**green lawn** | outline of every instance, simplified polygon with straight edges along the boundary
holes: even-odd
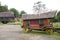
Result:
[[[53,26],[56,28],[60,28],[60,22],[55,22],[57,23],[53,23]]]
[[[37,35],[40,36],[38,35],[42,36],[46,36],[50,37],[55,38],[58,40],[60,40],[60,33],[54,32],[55,33],[50,35],[43,31],[40,31],[34,30],[28,33],[29,34]]]

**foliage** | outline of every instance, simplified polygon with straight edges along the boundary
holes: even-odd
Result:
[[[8,7],[6,5],[4,6],[0,6],[0,12],[4,12],[8,11]]]
[[[43,2],[39,1],[35,3],[34,2],[33,11],[36,13],[46,12],[47,10],[48,9],[44,6],[46,5],[41,3]]]
[[[58,11],[58,12],[54,19],[51,19],[52,22],[60,22],[60,11]]]
[[[22,16],[22,14],[26,14],[26,13],[23,9],[20,13],[20,16]]]
[[[60,10],[57,14],[57,19],[59,23],[60,21]]]
[[[9,10],[7,5],[2,6],[0,3],[0,12],[5,12],[12,11],[14,13],[15,17],[18,17],[19,15],[18,9],[17,11],[15,8],[12,8]]]
[[[58,21],[55,17],[54,19],[50,19],[51,22],[58,22]]]
[[[60,23],[58,22],[54,22],[56,23],[53,23],[54,28],[60,28]]]
[[[19,15],[18,9],[17,11],[15,8],[11,8],[10,11],[14,13],[15,17],[18,17]]]

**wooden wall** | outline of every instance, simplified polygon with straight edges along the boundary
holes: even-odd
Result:
[[[30,28],[35,29],[40,29],[45,25],[45,26],[48,25],[49,25],[48,19],[43,19],[43,23],[44,25],[42,26],[39,25],[39,19],[34,19],[36,20],[28,20],[31,22],[29,24]],[[23,25],[26,25],[26,20],[24,20],[23,23]]]

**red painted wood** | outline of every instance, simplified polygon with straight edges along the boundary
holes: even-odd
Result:
[[[33,24],[39,24],[39,21],[37,20],[31,20],[30,22],[30,26],[31,24],[35,25]]]
[[[37,19],[33,20],[30,20],[30,28],[35,29],[42,29],[40,28],[44,27],[39,25],[39,20]],[[43,19],[44,25],[46,25],[44,26],[49,25],[48,19]],[[25,19],[23,22],[24,26],[26,23]]]
[[[44,19],[44,25],[49,25],[48,19]]]

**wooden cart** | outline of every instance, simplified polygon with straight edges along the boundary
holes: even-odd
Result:
[[[55,17],[57,11],[51,11],[49,12],[38,14],[26,14],[22,15],[23,24],[22,29],[23,27],[24,32],[29,32],[33,30],[40,30],[48,32],[48,33],[52,33],[54,28],[53,25],[53,23],[49,20],[52,19]]]
[[[15,20],[15,17],[13,12],[0,12],[0,22],[4,23],[2,24],[8,24],[6,23],[11,22]]]

